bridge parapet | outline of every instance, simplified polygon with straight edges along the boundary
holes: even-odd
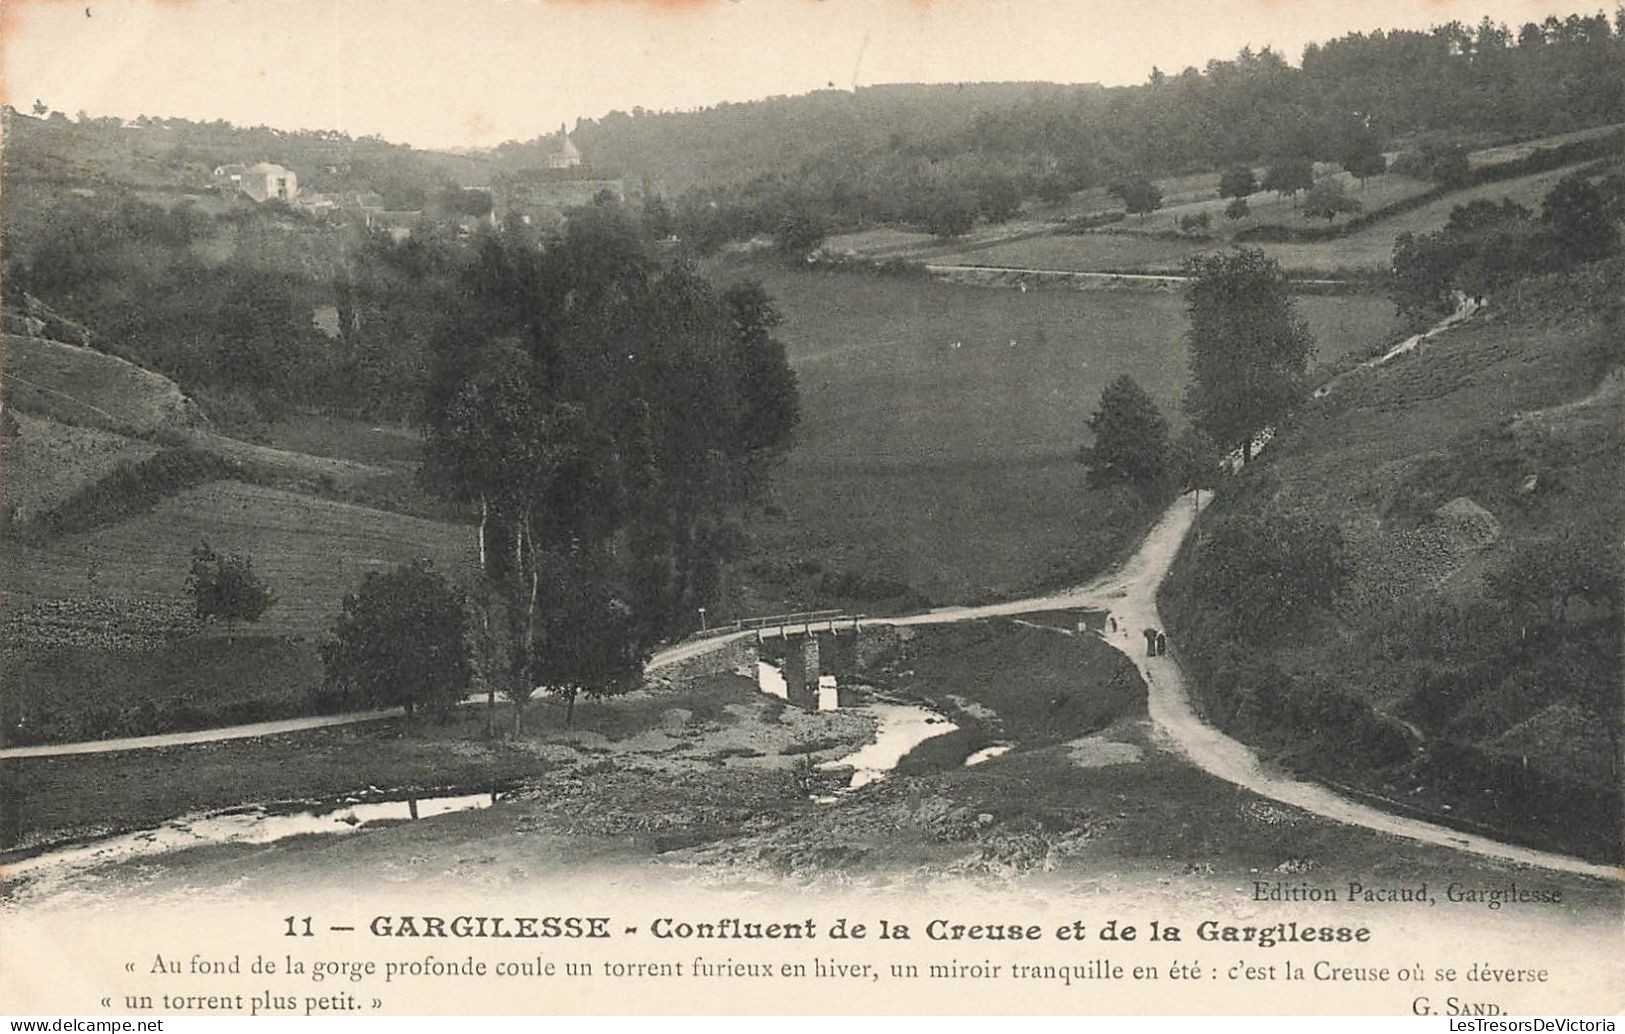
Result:
[[[754,625],[758,642],[774,639],[787,639],[799,637],[821,635],[856,634],[863,619],[863,615],[850,615],[834,612],[829,616],[813,620],[783,621],[773,624]]]

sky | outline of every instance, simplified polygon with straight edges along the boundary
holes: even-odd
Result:
[[[1143,82],[1154,65],[1168,72],[1269,44],[1296,64],[1305,42],[1376,28],[1422,28],[1456,19],[1475,24],[1485,15],[1512,25],[1579,10],[1558,0],[794,0],[0,0],[0,96],[25,112],[37,99],[68,114],[177,116],[294,128],[329,128],[427,147],[482,146],[528,138],[617,109],[679,110],[823,88],[895,82],[1046,81],[1119,84]]]

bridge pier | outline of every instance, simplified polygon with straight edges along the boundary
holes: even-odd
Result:
[[[788,703],[806,710],[817,711],[819,703],[820,648],[819,637],[815,635],[806,635],[786,642],[784,669]]]
[[[775,661],[782,666],[787,702],[810,711],[818,711],[820,703],[820,677],[835,678],[837,694],[836,706],[847,706],[855,702],[848,684],[858,672],[862,657],[862,641],[858,617],[818,617],[811,620],[781,623],[759,627],[753,644],[762,659]]]

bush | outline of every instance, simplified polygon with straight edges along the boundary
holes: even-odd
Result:
[[[1305,629],[1317,614],[1332,605],[1348,579],[1341,532],[1336,524],[1311,513],[1275,512],[1259,514],[1233,514],[1217,520],[1197,552],[1196,563],[1206,599],[1222,605],[1221,621],[1230,637],[1247,644],[1281,643],[1285,637]]]
[[[193,550],[187,588],[194,601],[196,617],[202,621],[223,620],[230,629],[239,621],[256,622],[276,600],[265,584],[254,572],[251,559],[241,553],[225,557],[215,554],[205,541]]]
[[[816,762],[809,756],[803,755],[797,757],[785,772],[784,785],[784,796],[792,798],[804,798],[810,796],[818,790],[821,782],[821,775]]]
[[[1123,211],[1111,211],[1094,213],[1089,215],[1073,217],[1061,224],[1059,232],[1071,234],[1085,233],[1100,227],[1111,225],[1125,221],[1127,217],[1127,213]]]

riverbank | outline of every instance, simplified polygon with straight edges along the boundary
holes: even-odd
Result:
[[[936,880],[1052,880],[1101,891],[1131,883],[1185,886],[1198,896],[1233,897],[1255,881],[1528,881],[1560,888],[1575,916],[1619,906],[1617,886],[1575,874],[1543,872],[1410,839],[1383,835],[1264,798],[1196,767],[1146,712],[1142,687],[1124,709],[1097,712],[1081,723],[1042,723],[1040,688],[1070,686],[1074,696],[1111,701],[1084,671],[1108,678],[1129,661],[1101,639],[1057,619],[1052,630],[1001,618],[912,631],[867,699],[926,705],[997,736],[1011,749],[967,765],[964,743],[851,790],[849,760],[877,731],[862,710],[811,714],[788,707],[731,673],[578,708],[579,729],[559,731],[546,704],[527,709],[534,734],[489,747],[509,759],[529,756],[530,772],[498,795],[421,822],[396,813],[352,831],[341,806],[287,840],[197,841],[154,857],[84,857],[68,870],[19,866],[6,892],[12,903],[33,907],[78,901],[308,892],[377,871],[392,884],[515,886],[536,880],[633,879],[641,884],[935,885]],[[391,731],[399,751],[484,750],[472,725],[462,741],[423,729]],[[143,796],[133,770],[118,775],[103,767],[94,776],[113,800],[116,782],[130,803]],[[332,759],[368,754],[353,741],[324,748]],[[378,724],[320,733],[337,737],[386,733]],[[59,761],[104,766],[118,755]],[[990,666],[978,673],[966,657],[985,656]],[[919,752],[953,737],[927,738]],[[299,770],[334,772],[320,763]],[[323,832],[319,820],[344,826]]]
[[[641,774],[651,783],[688,773],[745,772],[777,787],[795,758],[832,761],[872,737],[872,721],[856,713],[807,714],[757,692],[753,681],[730,673],[699,675],[674,688],[654,687],[616,698],[578,703],[574,727],[565,727],[564,704],[546,698],[525,707],[525,732],[487,739],[484,708],[464,707],[444,721],[393,719],[256,738],[82,756],[22,758],[0,760],[0,800],[9,801],[4,844],[12,853],[154,827],[177,818],[248,805],[269,804],[289,811],[358,797],[369,800],[511,787],[622,768]],[[497,728],[512,730],[511,705],[500,704]]]

